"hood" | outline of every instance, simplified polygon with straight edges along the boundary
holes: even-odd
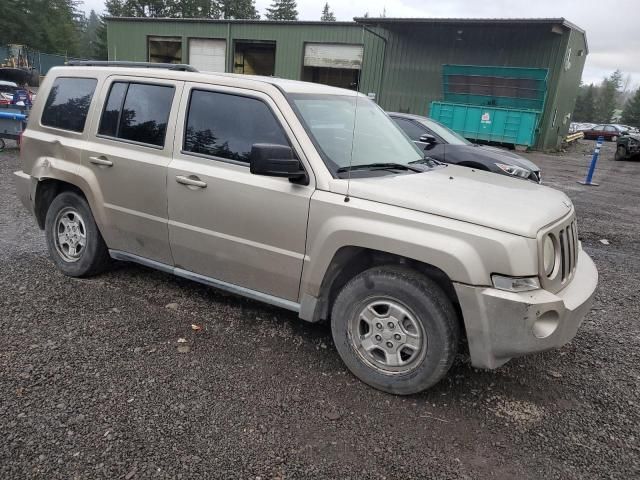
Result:
[[[572,203],[565,194],[555,189],[518,179],[483,171],[475,171],[469,168],[450,165],[419,173],[390,175],[370,178],[351,178],[350,196],[401,207],[471,223],[531,238],[535,238],[539,230],[565,216],[573,209]]]
[[[477,157],[481,157],[486,160],[496,163],[501,163],[513,165],[525,168],[531,171],[539,171],[540,169],[536,164],[514,152],[495,147],[482,145],[476,146],[464,146],[464,148],[469,149],[469,153]]]

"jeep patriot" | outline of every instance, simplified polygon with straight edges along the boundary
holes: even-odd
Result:
[[[598,275],[591,258],[581,249],[574,207],[566,195],[551,188],[474,169],[441,164],[425,156],[372,100],[355,92],[312,83],[221,73],[199,73],[189,66],[80,62],[72,66],[52,68],[42,84],[23,136],[20,153],[22,170],[15,173],[18,195],[44,231],[51,259],[64,274],[79,278],[95,275],[106,269],[112,259],[138,263],[296,312],[303,321],[329,321],[338,353],[353,374],[371,386],[395,394],[412,394],[434,385],[447,373],[461,344],[468,348],[472,366],[494,369],[517,356],[561,346],[573,338],[592,303]]]

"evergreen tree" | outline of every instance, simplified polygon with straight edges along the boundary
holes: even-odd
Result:
[[[577,98],[573,116],[573,121],[580,122],[592,122],[595,117],[595,101],[596,93],[594,85],[590,84],[587,88],[581,87],[580,92]]]
[[[614,114],[618,94],[621,81],[621,74],[619,69],[608,78],[605,78],[602,83],[600,89],[600,94],[596,105],[595,120],[598,123],[610,123]]]
[[[85,58],[93,58],[97,47],[98,37],[98,32],[100,27],[101,21],[95,11],[92,9],[88,17],[83,17],[82,23],[83,27],[81,33],[80,41],[79,56]]]
[[[100,60],[107,60],[108,56],[107,33],[106,24],[104,20],[104,16],[101,16],[99,25],[96,34],[96,42],[93,49],[92,54],[92,58]]]
[[[2,16],[0,14],[0,45],[5,45],[9,43],[23,44],[32,49],[48,52],[77,55],[79,47],[79,37],[82,26],[79,20],[78,2],[74,0],[3,0]]]
[[[229,19],[250,19],[255,20],[261,17],[256,9],[254,0],[221,0],[217,2],[220,12],[220,18]]]
[[[273,0],[273,2],[269,8],[267,8],[266,18],[269,20],[297,20],[298,15],[296,1],[294,0]]]
[[[322,12],[321,21],[336,21],[336,18],[333,12],[331,11],[328,3],[325,3],[325,5]]]
[[[621,120],[622,124],[634,126],[640,128],[640,88],[638,88],[634,96],[629,100],[625,106]]]

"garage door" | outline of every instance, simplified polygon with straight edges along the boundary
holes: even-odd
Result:
[[[332,44],[308,43],[305,45],[304,66],[309,67],[342,68],[340,69],[361,69],[363,54],[363,45]]]
[[[226,44],[225,40],[209,39],[189,39],[189,64],[201,71],[225,72],[225,58]]]

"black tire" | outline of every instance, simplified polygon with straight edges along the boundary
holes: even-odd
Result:
[[[440,287],[426,276],[404,267],[385,266],[372,268],[361,273],[348,282],[339,293],[332,308],[331,321],[333,340],[342,359],[351,372],[362,381],[375,388],[392,394],[407,395],[422,391],[434,385],[446,375],[456,356],[460,333],[456,313],[450,301]],[[424,340],[421,345],[421,352],[409,370],[390,372],[375,364],[374,355],[360,352],[353,338],[354,324],[364,322],[360,313],[368,306],[376,302],[379,297],[382,303],[392,300],[415,318],[421,327]],[[402,320],[395,325],[406,333],[400,325]],[[383,339],[383,343],[392,344]]]
[[[625,159],[626,157],[626,148],[622,145],[618,145],[615,154],[614,158],[616,161],[620,161]]]
[[[50,256],[58,268],[66,275],[74,277],[86,277],[95,275],[105,270],[111,262],[107,247],[96,224],[87,201],[80,195],[74,192],[66,191],[55,197],[48,209],[45,222],[45,235]],[[62,216],[69,223],[70,219],[76,227],[75,232],[71,232],[71,238],[70,242],[75,243],[74,238],[78,238],[84,235],[84,246],[76,245],[73,249],[74,255],[70,253],[72,248],[69,243],[62,243],[57,239],[62,226]],[[63,234],[68,231],[64,226]]]
[[[4,140],[5,139],[0,138],[0,152],[4,150],[6,146],[6,144]]]

